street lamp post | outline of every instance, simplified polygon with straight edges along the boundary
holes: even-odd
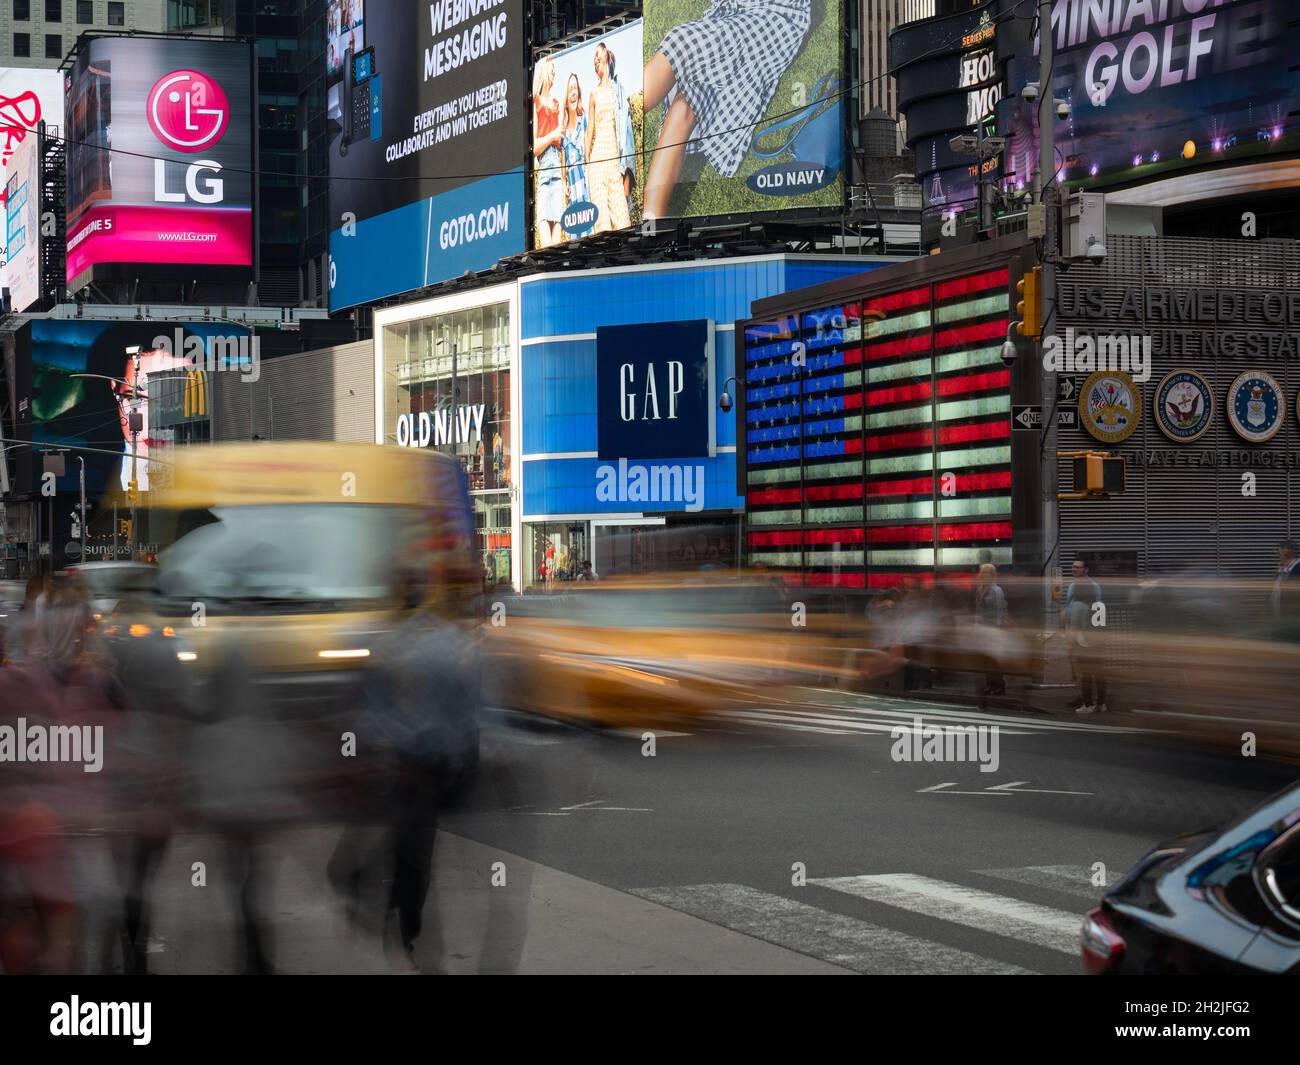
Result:
[[[86,560],[86,527],[87,523],[86,506],[86,494],[85,463],[84,456],[78,454],[77,458],[80,464],[79,476],[80,502],[79,506],[80,514],[80,523],[81,559],[84,564]]]
[[[1053,67],[1052,0],[1040,0],[1038,7],[1039,33],[1039,113],[1040,153],[1037,189],[1045,218],[1041,260],[1042,264],[1042,320],[1045,338],[1054,316],[1056,270],[1054,260],[1058,250],[1056,216],[1054,209],[1056,168],[1054,136],[1056,104],[1051,81]],[[1053,573],[1049,572],[1056,564],[1059,529],[1059,514],[1057,498],[1057,425],[1055,416],[1049,416],[1044,423],[1040,467],[1043,536],[1044,622],[1049,630],[1055,627],[1055,606],[1052,596]],[[1042,404],[1044,412],[1051,413],[1056,400],[1057,386],[1056,374],[1043,359],[1042,380]]]
[[[132,383],[131,408],[128,414],[128,426],[131,438],[131,476],[129,482],[131,517],[128,549],[130,558],[133,562],[136,557],[136,545],[138,541],[137,524],[138,470],[137,438],[140,421],[139,409],[140,391],[138,384]],[[131,355],[135,381],[139,381],[140,348],[138,345],[125,348],[126,354]]]
[[[147,398],[147,392],[134,383],[108,375],[80,373],[71,375],[75,378],[91,378],[109,381],[124,386],[129,390],[124,397],[130,405],[127,415],[127,430],[130,441],[129,455],[130,459],[130,475],[128,481],[130,500],[130,511],[131,533],[127,544],[129,556],[134,561],[135,554],[139,456],[137,452],[138,433],[143,424],[139,409],[140,400]],[[125,353],[131,357],[135,380],[139,379],[140,355],[141,348],[137,345],[125,348]],[[117,544],[116,507],[115,507],[114,530],[114,559],[116,560]]]

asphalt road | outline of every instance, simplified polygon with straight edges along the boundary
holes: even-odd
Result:
[[[643,734],[583,730],[498,711],[488,715],[479,787],[465,804],[444,814],[435,852],[436,881],[416,955],[422,972],[688,972],[1071,973],[1080,971],[1077,941],[1081,917],[1110,883],[1159,840],[1234,817],[1296,778],[1296,767],[1188,748],[1142,722],[981,711],[879,697],[808,691],[797,707],[731,712],[655,733],[652,756]],[[321,824],[270,838],[274,965],[286,972],[385,971],[392,965],[376,938],[347,925],[322,873],[339,830]],[[222,840],[188,835],[174,840],[158,874],[150,964],[155,972],[238,971],[237,930]],[[895,761],[895,727],[912,726],[915,714],[927,725],[998,725],[996,771],[982,772],[978,763]],[[207,884],[193,885],[193,862],[205,862]]]

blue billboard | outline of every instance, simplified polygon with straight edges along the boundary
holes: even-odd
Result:
[[[520,282],[520,395],[522,512],[526,521],[561,515],[693,514],[703,511],[739,512],[746,502],[736,491],[737,412],[720,410],[717,397],[724,391],[735,392],[735,321],[749,317],[752,301],[874,269],[886,262],[850,256],[772,256],[537,275]]]

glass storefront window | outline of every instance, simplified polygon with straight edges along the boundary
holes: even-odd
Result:
[[[590,531],[588,521],[532,523],[525,527],[525,540],[528,546],[523,584],[527,587],[552,587],[574,580],[581,573],[583,561],[593,561],[590,552]]]
[[[431,448],[457,457],[465,471],[475,508],[485,580],[490,585],[509,582],[511,565],[510,394],[509,304],[503,302],[385,326],[383,343],[385,434],[386,442]]]

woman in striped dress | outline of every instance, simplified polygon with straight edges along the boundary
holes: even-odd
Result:
[[[602,43],[595,48],[594,67],[598,82],[589,97],[586,153],[588,193],[598,212],[593,232],[599,233],[624,229],[630,225],[626,188],[623,178],[624,163],[620,156],[620,143],[618,113],[618,96],[611,74],[608,50]]]
[[[753,138],[756,127],[769,108],[778,83],[803,46],[811,23],[811,0],[713,0],[702,18],[670,28],[644,70],[644,103],[646,115],[667,100],[659,140],[652,157],[646,181],[644,214],[646,218],[665,217],[687,153],[702,153],[721,177],[735,176]]]

